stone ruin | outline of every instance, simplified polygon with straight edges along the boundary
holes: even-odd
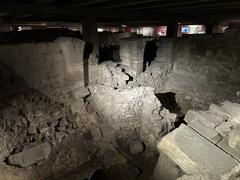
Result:
[[[24,43],[0,45],[0,72],[2,76],[0,91],[0,179],[9,180],[54,179],[80,179],[84,180],[103,179],[132,180],[139,179],[143,180],[174,179],[233,179],[239,175],[239,111],[239,74],[233,66],[239,68],[239,64],[236,60],[239,54],[235,51],[236,47],[218,47],[215,43],[226,39],[226,37],[208,37],[200,39],[194,37],[180,40],[166,39],[155,40],[141,37],[114,39],[114,46],[119,44],[121,61],[114,62],[108,61],[99,64],[99,60],[95,54],[90,54],[88,59],[84,58],[84,52],[85,42],[79,39],[66,37],[56,39],[49,42],[33,43]],[[147,41],[156,44],[156,49],[150,59],[146,58],[146,47]],[[218,73],[226,68],[232,70],[232,76]],[[227,59],[222,48],[225,52],[232,53],[231,59]],[[198,44],[209,44],[205,49],[200,49]],[[3,52],[8,52],[9,57],[5,57]],[[109,42],[102,42],[110,47]],[[203,69],[193,67],[200,65]],[[220,107],[219,102],[224,102]]]

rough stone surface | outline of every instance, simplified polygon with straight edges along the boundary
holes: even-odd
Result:
[[[149,139],[148,137],[151,133],[158,138],[167,132],[171,130],[174,126],[173,122],[175,121],[176,115],[172,116],[170,115],[169,111],[165,110],[164,113],[160,113],[161,111],[161,104],[158,100],[154,94],[153,89],[149,87],[141,87],[129,89],[120,90],[105,86],[100,85],[96,86],[89,87],[91,95],[87,100],[89,102],[88,109],[92,109],[97,112],[100,119],[107,124],[113,127],[115,131],[119,130],[129,132],[140,133],[142,139]]]
[[[36,89],[45,94],[54,97],[57,95],[56,99],[60,99],[63,94],[69,93],[70,90],[76,87],[84,87],[83,60],[83,54],[85,42],[81,40],[76,38],[61,37],[51,42],[27,43],[20,43],[0,46],[0,63],[5,64],[7,68],[9,68],[17,75],[23,78],[27,86]],[[22,90],[20,89],[15,89],[15,91]]]
[[[240,165],[237,166],[232,169],[232,170],[221,177],[221,180],[235,180],[239,179],[240,169]]]
[[[240,99],[236,96],[236,92],[239,91],[240,77],[239,72],[240,65],[239,61],[238,44],[239,35],[238,31],[233,31],[225,34],[198,36],[190,36],[186,38],[182,38],[175,40],[175,45],[174,68],[165,85],[165,91],[169,92],[174,92],[179,95],[182,95],[183,100],[186,96],[190,97],[188,109],[183,109],[184,112],[190,109],[199,109],[203,110],[207,109],[210,103],[219,103],[228,100],[239,103]],[[184,100],[183,102],[180,106],[184,108]]]
[[[151,40],[151,38],[126,38],[120,40],[120,57],[122,61],[122,64],[126,65],[128,68],[127,72],[131,75],[134,76],[138,75],[139,74],[143,71],[143,65],[144,49],[146,45],[146,42]]]
[[[127,161],[127,159],[116,151],[117,150],[110,149],[108,150],[105,152],[104,152],[103,156],[103,160],[104,164],[107,169],[114,165],[125,164]]]
[[[178,165],[182,170],[188,174],[198,174],[200,173],[216,175],[220,176],[231,170],[231,169],[237,165],[237,162],[230,156],[218,148],[208,141],[203,137],[190,128],[184,125],[182,125],[175,130],[164,137],[162,139],[158,145],[159,151],[164,153]]]
[[[228,142],[229,146],[239,151],[240,151],[240,128],[239,126],[235,128],[229,133],[228,138]]]
[[[134,141],[130,143],[130,150],[132,154],[142,153],[143,152],[145,148],[143,142],[139,141]]]
[[[94,140],[97,141],[98,141],[102,140],[103,136],[102,135],[101,129],[100,128],[93,125],[90,130]]]
[[[157,164],[154,170],[153,180],[157,180],[161,179],[168,180],[174,180],[181,176],[183,173],[181,169],[170,159],[163,153],[161,153],[158,160]]]
[[[49,144],[48,143],[44,143],[42,144],[41,144],[29,149],[27,149],[19,153],[12,155],[11,154],[8,158],[8,162],[13,165],[21,167],[27,167],[40,161],[43,160],[47,159],[51,151],[51,148]]]

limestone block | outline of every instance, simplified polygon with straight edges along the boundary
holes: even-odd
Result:
[[[187,113],[186,118],[185,116],[185,121],[188,123],[192,121],[198,120],[205,125],[212,129],[216,128],[216,127],[224,121],[227,119],[223,116],[219,116],[221,115],[214,113],[216,112],[206,111],[197,111],[189,110]]]
[[[175,180],[183,174],[183,173],[179,167],[170,159],[163,153],[162,152],[159,156],[159,158],[156,166],[154,170],[153,179],[154,180],[161,180],[159,179],[166,180]]]
[[[19,153],[12,155],[11,154],[8,158],[8,162],[13,165],[21,167],[27,167],[42,160],[43,160],[47,159],[50,153],[51,149],[49,144],[48,143],[44,143],[42,144],[41,144],[29,149],[27,149]]]
[[[239,126],[235,128],[229,133],[228,138],[228,142],[229,146],[239,151],[240,151],[240,126]]]
[[[240,162],[240,151],[237,150],[232,148],[233,147],[230,147],[228,143],[228,139],[226,137],[224,138],[220,141],[217,143],[218,148],[219,147],[224,151],[229,154],[234,158]]]
[[[199,133],[210,141],[215,144],[221,140],[222,138],[218,133],[218,132],[212,129],[207,126],[206,126],[199,121],[197,120],[193,121],[192,121],[187,125],[189,126]]]
[[[209,111],[213,111],[219,114],[224,117],[230,117],[230,114],[227,112],[221,107],[214,104],[210,104],[209,109]]]
[[[238,123],[240,123],[240,104],[229,102],[231,101],[226,101],[222,103],[223,106],[222,107],[224,110],[225,111],[230,114],[231,118],[232,118]]]
[[[164,137],[162,139],[157,146],[158,150],[163,153],[164,153],[173,161],[185,172],[188,174],[195,174],[204,173],[216,175],[221,175],[229,171],[238,164],[231,156],[230,156],[200,135],[189,127],[185,126],[186,125],[182,125]]]
[[[236,122],[230,121],[226,121],[228,122],[224,122],[220,124],[220,125],[215,128],[215,129],[221,136],[225,137],[235,128],[233,127],[237,127],[237,126]]]
[[[198,120],[198,117],[199,113],[193,110],[189,110],[186,115],[184,119],[187,123],[190,123],[192,121]]]

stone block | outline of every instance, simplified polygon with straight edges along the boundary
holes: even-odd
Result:
[[[207,140],[192,129],[182,124],[181,126],[165,136],[162,139],[157,146],[160,153],[164,153],[183,170],[186,174],[195,174],[204,173],[216,175],[220,176],[220,175],[224,174],[229,171],[238,164],[235,159]]]
[[[159,179],[166,180],[175,180],[183,174],[183,173],[179,167],[170,159],[163,153],[162,152],[159,156],[159,158],[156,166],[154,170],[153,179],[154,180],[161,180]]]
[[[192,121],[198,120],[203,124],[207,126],[212,129],[214,129],[220,124],[226,120],[226,118],[225,117],[218,114],[214,112],[208,111],[196,111],[190,110],[187,113],[186,117],[185,115],[185,121],[188,123]]]
[[[200,112],[200,114],[199,121],[210,128],[214,129],[215,128],[220,124],[226,120],[226,118],[217,114],[213,112],[207,111],[205,112],[204,111]]]
[[[235,128],[233,127],[237,127],[237,126],[236,122],[231,121],[227,121],[220,124],[220,125],[215,128],[215,129],[221,136],[225,137]]]
[[[221,104],[223,105],[222,108],[223,110],[229,114],[230,114],[231,118],[238,123],[240,123],[240,104],[229,102],[231,101],[226,101]]]
[[[50,153],[51,149],[49,144],[48,143],[45,143],[38,145],[32,148],[23,150],[22,152],[12,155],[9,156],[8,159],[9,164],[21,167],[27,167],[40,161],[43,160],[47,159]]]
[[[229,133],[228,138],[228,142],[229,146],[239,151],[240,153],[240,128],[239,126],[235,128]]]
[[[187,123],[190,123],[192,121],[198,120],[198,114],[199,116],[198,112],[197,112],[193,110],[189,110],[186,115],[184,119]]]
[[[227,112],[221,107],[214,104],[210,104],[209,109],[209,111],[213,111],[226,118],[226,117],[230,117],[230,114]]]
[[[226,137],[224,138],[220,141],[217,143],[218,148],[219,147],[228,154],[229,154],[238,161],[240,162],[240,151],[237,150],[232,148],[233,147],[230,147],[228,143],[228,139]]]
[[[197,120],[193,121],[192,121],[187,125],[192,128],[203,136],[210,141],[215,144],[221,140],[222,138],[218,133],[218,132],[206,126],[199,121]]]

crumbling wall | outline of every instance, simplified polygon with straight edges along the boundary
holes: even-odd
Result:
[[[0,45],[0,62],[10,69],[25,80],[26,84],[31,88],[36,89],[48,95],[52,95],[58,92],[68,91],[71,89],[84,86],[83,63],[83,54],[85,42],[79,39],[69,38],[59,38],[51,42],[27,43],[23,43],[4,45]]]
[[[136,134],[141,136],[145,143],[155,146],[156,141],[161,137],[168,132],[174,127],[174,123],[176,119],[176,114],[172,114],[162,108],[160,101],[156,97],[152,88],[150,87],[137,87],[130,89],[126,89],[122,90],[113,88],[108,86],[100,85],[96,86],[90,87],[91,96],[86,100],[89,102],[88,109],[96,111],[100,120],[104,123],[108,124],[116,132],[120,131],[124,136],[125,132]]]

